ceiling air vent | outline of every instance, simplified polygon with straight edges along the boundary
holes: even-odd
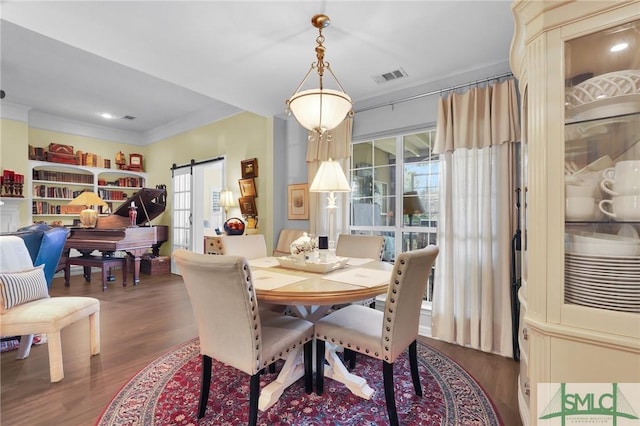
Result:
[[[375,76],[372,77],[376,83],[380,84],[395,80],[402,78],[407,77],[407,73],[401,68]]]
[[[137,118],[134,116],[129,115],[125,115],[122,118],[122,119],[133,120]]]

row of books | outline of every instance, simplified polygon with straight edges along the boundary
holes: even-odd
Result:
[[[51,186],[43,185],[33,185],[33,196],[41,198],[63,198],[70,199],[74,198],[80,194],[83,190],[73,190],[68,187]]]
[[[116,201],[126,200],[128,197],[127,193],[123,192],[124,191],[98,189],[98,195],[104,200],[118,200]]]
[[[33,180],[39,180],[59,182],[75,183],[86,184],[93,184],[93,175],[87,174],[82,174],[66,172],[55,171],[45,170],[40,170],[34,169],[32,175]]]
[[[98,180],[98,186],[115,186],[124,187],[139,188],[144,186],[144,179],[137,177],[122,177],[112,181]]]
[[[78,207],[85,208],[81,206],[69,206],[51,203],[43,201],[32,201],[32,214],[44,215],[74,214],[78,212],[68,210],[67,207]]]
[[[34,169],[32,175],[33,180],[71,183],[86,184],[93,184],[93,175],[57,171]],[[144,178],[138,177],[121,177],[111,181],[101,180],[97,181],[99,185],[108,186],[114,186],[136,188],[144,187]]]

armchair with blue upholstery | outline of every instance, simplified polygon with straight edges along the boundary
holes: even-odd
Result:
[[[24,241],[34,266],[44,265],[44,272],[48,288],[50,288],[55,273],[64,250],[64,246],[70,232],[68,228],[62,227],[51,227],[46,224],[35,224],[20,229],[12,234],[23,239]]]

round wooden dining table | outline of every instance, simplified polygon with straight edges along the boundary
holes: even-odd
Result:
[[[257,297],[259,301],[288,306],[297,316],[315,322],[329,311],[333,305],[356,302],[369,299],[381,294],[386,294],[393,265],[378,260],[351,259],[355,264],[348,264],[344,267],[324,274],[286,268],[279,266],[266,266],[275,258],[266,258],[249,261]],[[277,378],[262,389],[258,407],[263,411],[275,403],[286,388],[304,375],[301,347],[288,356]],[[342,348],[327,343],[325,355],[328,365],[325,369],[325,376],[345,384],[351,392],[365,399],[370,399],[374,392],[365,379],[349,372],[337,354]],[[360,285],[346,282],[343,278],[345,273],[355,275],[375,275],[375,279],[371,283]]]

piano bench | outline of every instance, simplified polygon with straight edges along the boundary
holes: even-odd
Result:
[[[93,256],[81,256],[77,257],[69,257],[66,263],[65,272],[65,286],[69,286],[70,266],[75,265],[84,266],[84,276],[86,281],[90,281],[91,275],[91,267],[101,268],[102,272],[102,287],[103,291],[107,289],[108,273],[110,268],[113,267],[121,266],[123,278],[123,286],[127,285],[128,264],[127,257],[115,257]]]

